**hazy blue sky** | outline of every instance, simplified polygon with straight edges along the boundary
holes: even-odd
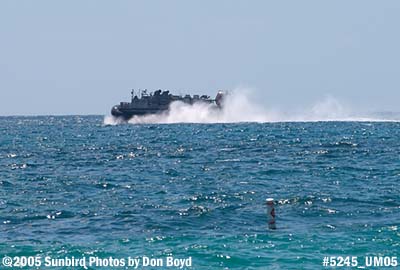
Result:
[[[261,92],[265,105],[289,108],[308,105],[329,94],[358,108],[373,110],[398,110],[400,95],[400,1],[174,1],[13,1],[1,0],[0,5],[0,115],[19,114],[107,114],[113,104],[129,99],[130,88],[166,88],[177,92],[204,93],[214,95],[217,89],[230,89],[246,85]]]

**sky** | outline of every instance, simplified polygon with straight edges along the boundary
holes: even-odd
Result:
[[[0,115],[101,114],[108,114],[112,105],[129,100],[131,88],[168,89],[175,93],[206,94],[214,96],[219,88],[224,90],[251,88],[264,105],[286,109],[306,107],[328,95],[360,110],[379,111],[399,111],[397,103],[400,99],[400,1],[368,1],[362,0],[340,1],[183,1],[123,1],[79,0],[59,1],[29,1],[1,0],[0,5]]]

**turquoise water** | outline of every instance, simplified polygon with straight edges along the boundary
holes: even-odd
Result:
[[[322,269],[323,256],[364,256],[371,255],[400,256],[400,122],[351,122],[206,124],[130,125],[104,126],[102,116],[54,117],[0,117],[0,256],[37,255],[56,258],[68,256],[91,256],[121,258],[129,256],[192,258],[192,269]],[[276,200],[277,230],[268,230],[265,201],[269,196]],[[142,269],[166,269],[146,267]]]

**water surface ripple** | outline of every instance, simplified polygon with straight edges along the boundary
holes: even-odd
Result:
[[[398,256],[400,233],[398,229],[400,221],[400,124],[387,122],[349,122],[205,124],[131,125],[103,126],[101,116],[63,116],[57,117],[0,117],[0,255],[49,255],[54,257],[96,255],[101,257],[152,256],[173,255],[180,258],[193,257],[193,269],[321,269],[323,256],[349,255],[356,256],[375,255]],[[277,231],[267,231],[265,201],[266,197],[274,197],[277,203]]]

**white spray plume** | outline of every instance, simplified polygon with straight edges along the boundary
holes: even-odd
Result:
[[[350,113],[349,109],[344,107],[340,102],[331,96],[327,96],[327,97],[313,106],[311,110],[311,118],[319,119],[334,120],[339,120],[344,118],[349,117]]]
[[[363,117],[352,114],[350,110],[333,97],[329,96],[318,102],[314,106],[299,113],[284,113],[271,110],[267,110],[260,104],[260,100],[252,100],[261,96],[251,89],[237,88],[226,95],[223,108],[218,110],[215,105],[203,103],[196,103],[192,105],[181,102],[176,102],[172,103],[168,112],[154,115],[138,116],[134,116],[127,123],[136,124],[161,123],[165,124],[174,123],[224,123],[247,122],[278,122],[319,121],[384,121],[386,120]],[[109,116],[105,116],[104,121],[104,125],[115,125],[124,123],[123,120]]]

